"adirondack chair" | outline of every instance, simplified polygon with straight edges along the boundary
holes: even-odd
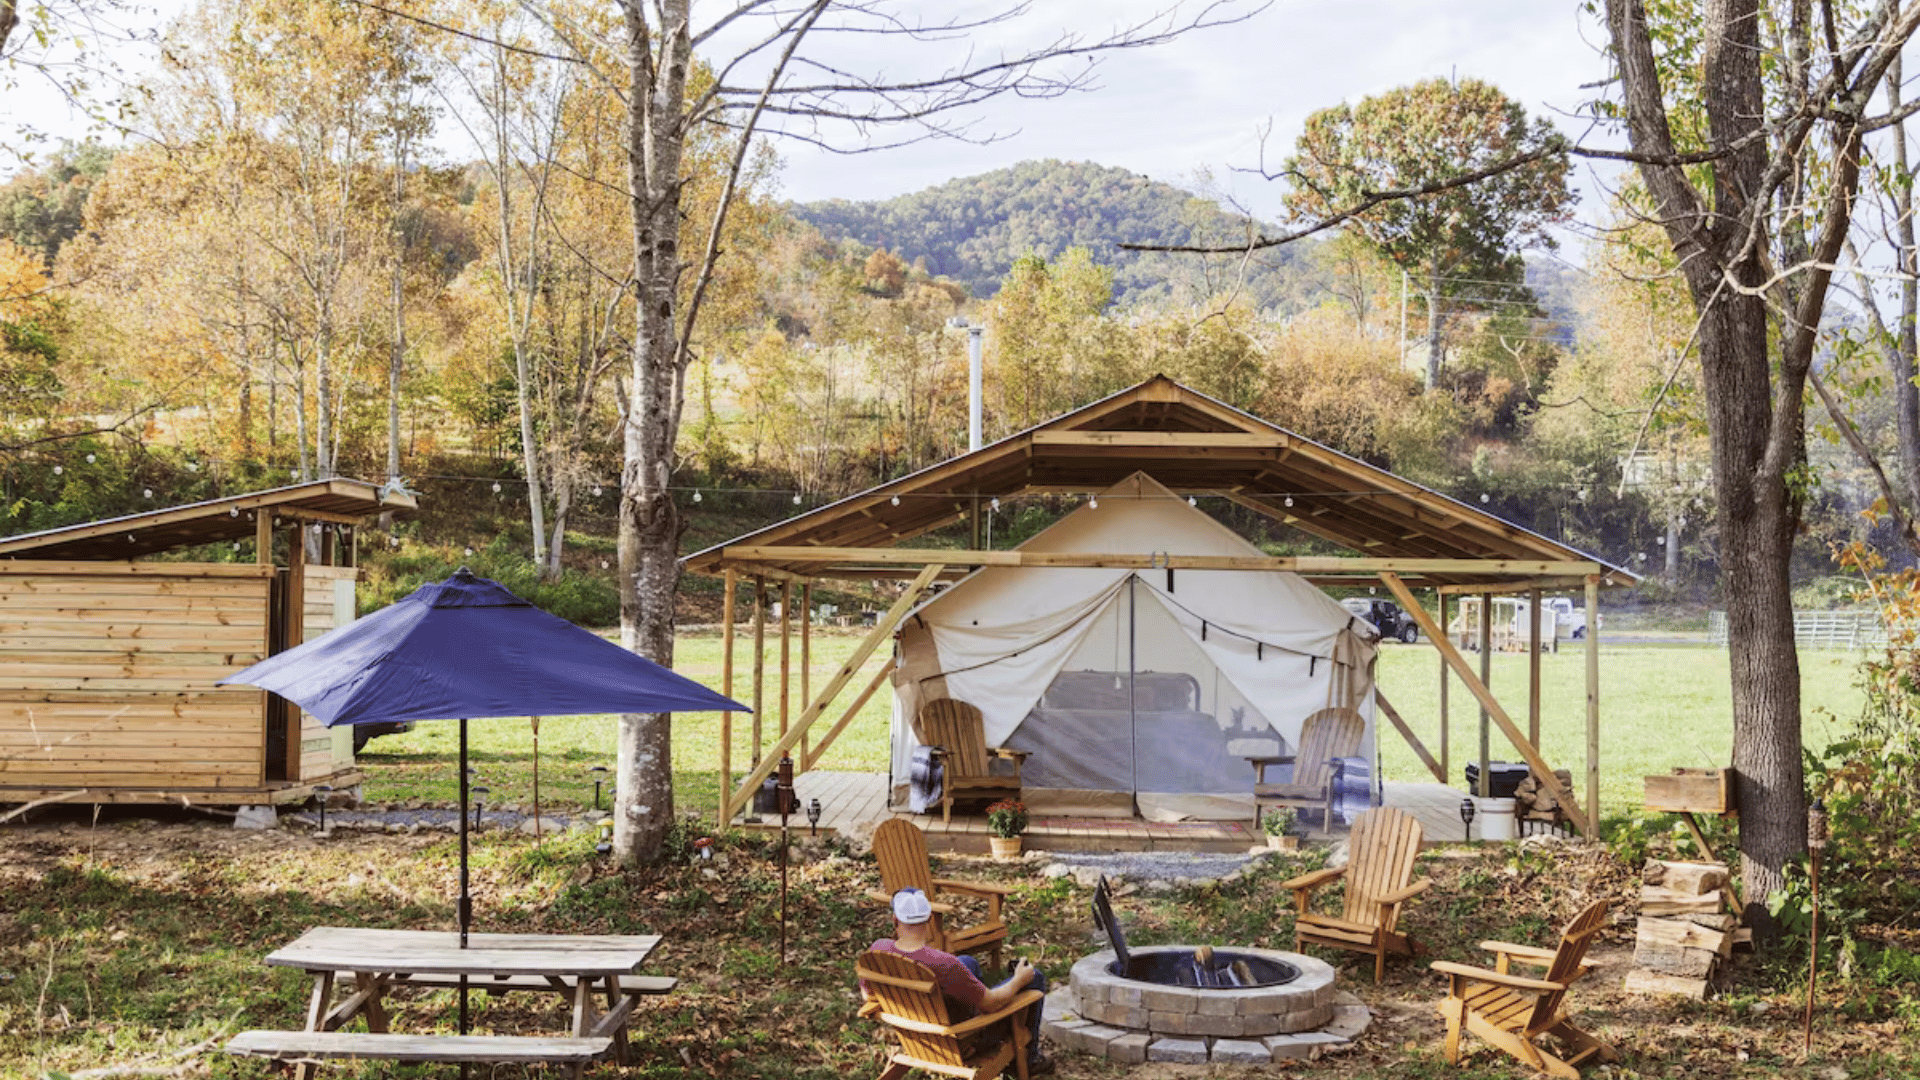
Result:
[[[1439,1010],[1448,1023],[1444,1054],[1451,1065],[1460,1063],[1462,1028],[1539,1071],[1566,1080],[1578,1080],[1578,1066],[1590,1060],[1617,1061],[1620,1055],[1612,1046],[1573,1024],[1564,1011],[1564,998],[1569,985],[1598,966],[1584,959],[1592,936],[1606,924],[1606,902],[1595,901],[1565,926],[1557,949],[1550,950],[1492,941],[1480,945],[1497,955],[1494,970],[1443,961],[1431,963],[1431,970],[1450,976],[1450,989]],[[1534,979],[1509,973],[1515,962],[1545,969],[1543,976]],[[1551,1035],[1560,1042],[1564,1058],[1548,1052],[1534,1040]]]
[[[872,845],[881,871],[882,889],[872,894],[876,899],[889,900],[900,888],[920,888],[933,902],[931,945],[943,951],[956,954],[986,951],[989,955],[989,972],[1000,968],[1002,947],[1008,931],[1002,909],[1004,897],[1013,890],[1009,887],[985,883],[973,883],[932,877],[924,835],[917,825],[903,818],[890,818],[877,826]],[[987,904],[987,919],[969,926],[957,925],[955,907],[936,898],[944,894],[984,899]]]
[[[1371,953],[1375,958],[1376,984],[1382,980],[1388,953],[1412,954],[1412,941],[1395,928],[1402,904],[1431,886],[1431,879],[1410,881],[1423,830],[1417,819],[1401,810],[1383,807],[1364,812],[1356,819],[1349,842],[1350,857],[1348,866],[1311,872],[1283,883],[1294,892],[1296,907],[1296,951],[1309,944]],[[1339,917],[1310,911],[1313,891],[1345,876],[1345,905]]]
[[[1024,990],[1000,1010],[954,1023],[932,972],[925,965],[897,954],[869,950],[856,961],[856,971],[869,996],[859,1014],[877,1021],[898,1035],[899,1049],[891,1052],[880,1080],[898,1080],[914,1068],[975,1080],[994,1080],[1011,1064],[1019,1080],[1028,1080],[1029,1025],[1021,1019],[1023,1011],[1043,999],[1039,990]]]
[[[1356,755],[1364,734],[1365,718],[1352,709],[1336,707],[1313,712],[1303,723],[1298,751],[1293,755],[1249,757],[1256,774],[1254,788],[1255,803],[1254,828],[1259,831],[1261,813],[1268,807],[1320,808],[1325,826],[1331,827],[1332,819],[1334,758]],[[1291,778],[1286,782],[1267,782],[1266,771],[1270,765],[1293,765]]]
[[[918,729],[928,745],[938,748],[937,758],[943,766],[942,793],[943,821],[950,821],[955,801],[1019,799],[1022,788],[1020,769],[1029,752],[987,747],[982,716],[978,707],[957,699],[943,698],[927,702],[918,713]],[[1013,762],[1013,774],[1009,776],[991,774],[990,763],[995,757]]]

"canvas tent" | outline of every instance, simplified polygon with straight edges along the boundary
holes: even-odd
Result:
[[[909,777],[918,708],[929,698],[955,697],[981,708],[989,744],[1030,751],[1023,773],[1029,803],[1040,809],[1134,813],[1161,820],[1250,817],[1252,771],[1245,757],[1291,752],[1306,716],[1329,705],[1356,707],[1369,721],[1361,757],[1373,760],[1372,630],[1296,573],[1262,569],[1182,570],[1043,566],[985,567],[922,605],[905,622],[896,672],[892,754],[896,784]],[[1262,557],[1258,549],[1148,476],[1138,472],[1106,490],[1019,547],[1020,551]]]

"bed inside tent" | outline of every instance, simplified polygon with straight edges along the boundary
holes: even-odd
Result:
[[[1293,753],[1308,715],[1327,707],[1352,707],[1367,720],[1361,750],[1337,774],[1343,812],[1378,803],[1373,691],[1374,631],[1311,583],[1287,571],[1236,569],[1123,569],[1021,566],[983,568],[924,603],[902,625],[896,670],[891,756],[895,805],[910,803],[915,748],[924,743],[913,722],[924,701],[957,697],[981,709],[988,745],[1026,751],[1023,798],[1035,813],[1059,816],[1137,816],[1154,821],[1251,819],[1253,771],[1246,758]],[[1134,473],[1019,546],[1025,552],[1263,556],[1257,547],[1143,473]]]

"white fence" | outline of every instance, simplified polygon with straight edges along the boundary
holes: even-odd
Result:
[[[1884,648],[1887,643],[1887,630],[1878,611],[1794,611],[1796,646],[1803,649],[1847,649],[1852,650]],[[1725,611],[1710,611],[1708,617],[1708,644],[1725,646],[1729,638]]]

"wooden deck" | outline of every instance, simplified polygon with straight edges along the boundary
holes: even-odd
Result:
[[[1035,850],[1099,851],[1141,850],[1238,852],[1265,842],[1251,827],[1250,820],[1158,823],[1122,818],[1052,818],[1035,815],[1025,836],[1025,847]],[[819,799],[823,810],[818,829],[863,834],[888,815],[885,773],[815,771],[795,777],[795,791],[801,812],[790,816],[788,828],[803,835],[809,827],[804,810],[812,799]],[[1467,792],[1434,782],[1385,783],[1385,803],[1407,811],[1420,819],[1426,842],[1458,842],[1467,839],[1458,808]],[[936,815],[910,815],[926,834],[929,850],[974,854],[987,854],[989,833],[984,815],[955,816],[949,824]],[[757,822],[736,817],[734,826],[753,831],[778,831],[781,822],[776,815]],[[1313,831],[1308,840],[1333,840],[1332,835]]]

